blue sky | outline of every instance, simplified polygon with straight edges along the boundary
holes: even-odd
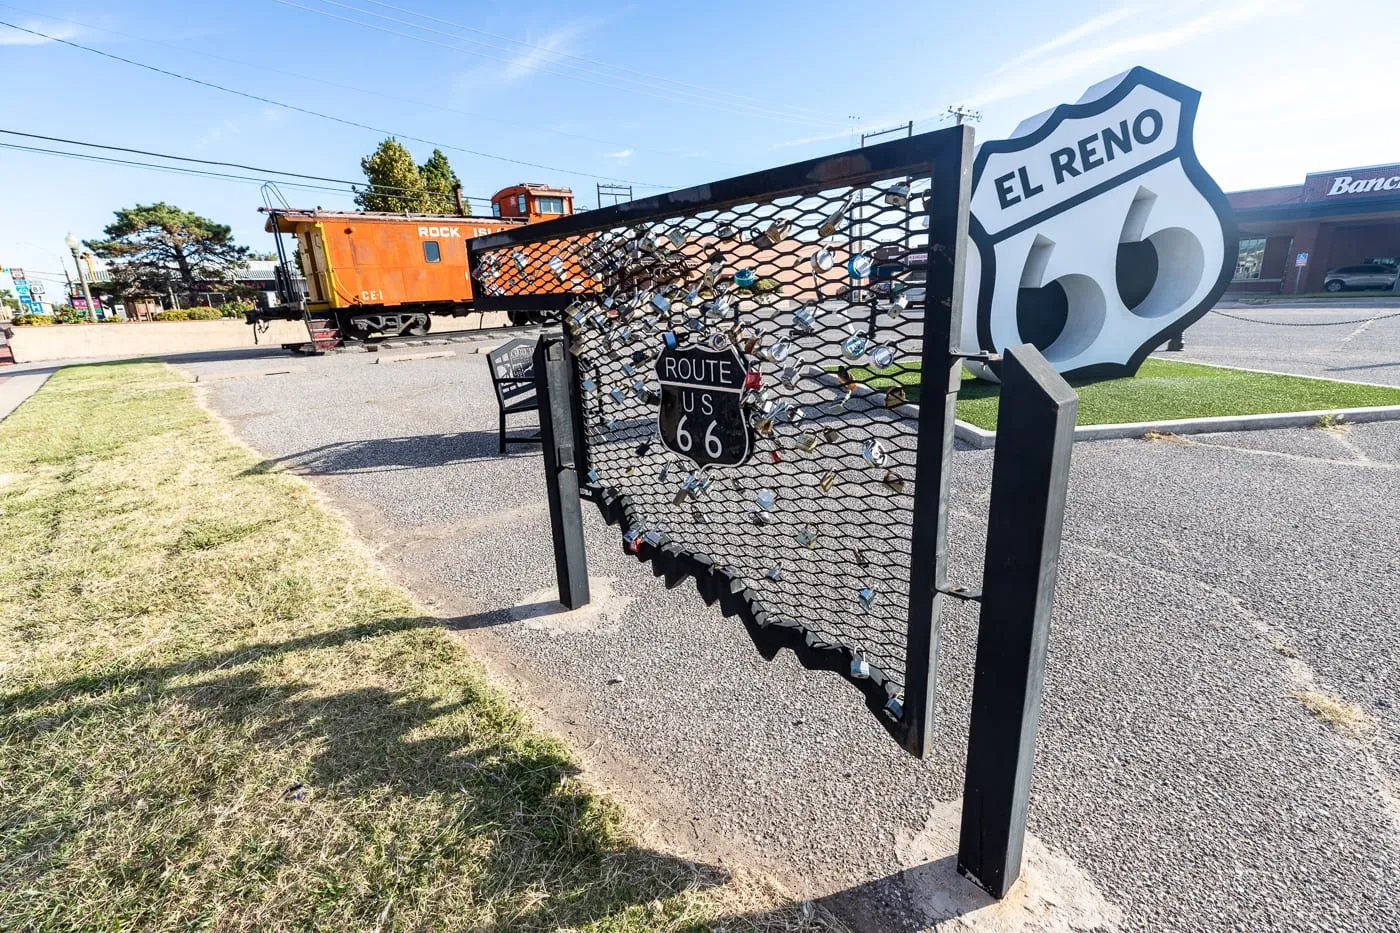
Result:
[[[1087,86],[1134,65],[1145,65],[1204,92],[1196,142],[1203,163],[1227,190],[1297,182],[1310,170],[1400,161],[1400,64],[1386,0],[1220,0],[1011,2],[753,3],[469,3],[440,0],[242,0],[236,4],[161,0],[69,4],[0,0],[0,19],[229,88],[442,145],[471,195],[484,196],[521,180],[570,185],[590,205],[598,178],[633,181],[640,196],[848,148],[859,132],[914,119],[916,130],[934,129],[948,104],[965,104],[983,111],[978,139],[1002,138],[1025,116],[1079,96]],[[178,80],[0,26],[0,82],[6,102],[0,128],[347,179],[360,179],[358,162],[384,135]],[[258,186],[0,149],[0,265],[58,272],[66,231],[95,238],[119,206],[164,200],[232,225],[238,240],[263,251],[272,247],[260,224]],[[350,194],[283,187],[293,206],[350,207]],[[0,143],[69,148],[0,134]],[[403,139],[421,162],[432,143]]]

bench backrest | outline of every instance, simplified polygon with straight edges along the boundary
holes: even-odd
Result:
[[[518,338],[510,341],[488,354],[492,380],[498,399],[503,403],[508,399],[534,392],[533,354],[536,343]]]

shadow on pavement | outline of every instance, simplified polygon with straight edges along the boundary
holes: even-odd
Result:
[[[279,468],[306,475],[332,475],[399,471],[438,466],[470,460],[533,457],[539,454],[538,444],[519,441],[524,436],[517,431],[506,454],[499,453],[497,432],[493,431],[467,431],[445,434],[434,434],[332,443],[262,462],[249,470],[247,474],[260,474]]]

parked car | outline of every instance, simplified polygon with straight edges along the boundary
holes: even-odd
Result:
[[[1397,271],[1394,267],[1377,264],[1361,264],[1334,268],[1326,273],[1324,280],[1324,290],[1334,293],[1352,289],[1391,290],[1396,286]]]

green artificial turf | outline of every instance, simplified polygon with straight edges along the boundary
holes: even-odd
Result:
[[[1161,359],[1147,359],[1134,377],[1108,380],[1070,380],[1080,394],[1077,423],[1083,425],[1154,421],[1215,416],[1292,412],[1400,404],[1400,389],[1244,370]],[[988,430],[996,427],[999,386],[976,379],[965,373],[957,405],[958,418]],[[881,370],[853,367],[850,372],[857,381],[879,390],[899,383],[905,385],[910,402],[918,403],[920,372],[916,362]]]

